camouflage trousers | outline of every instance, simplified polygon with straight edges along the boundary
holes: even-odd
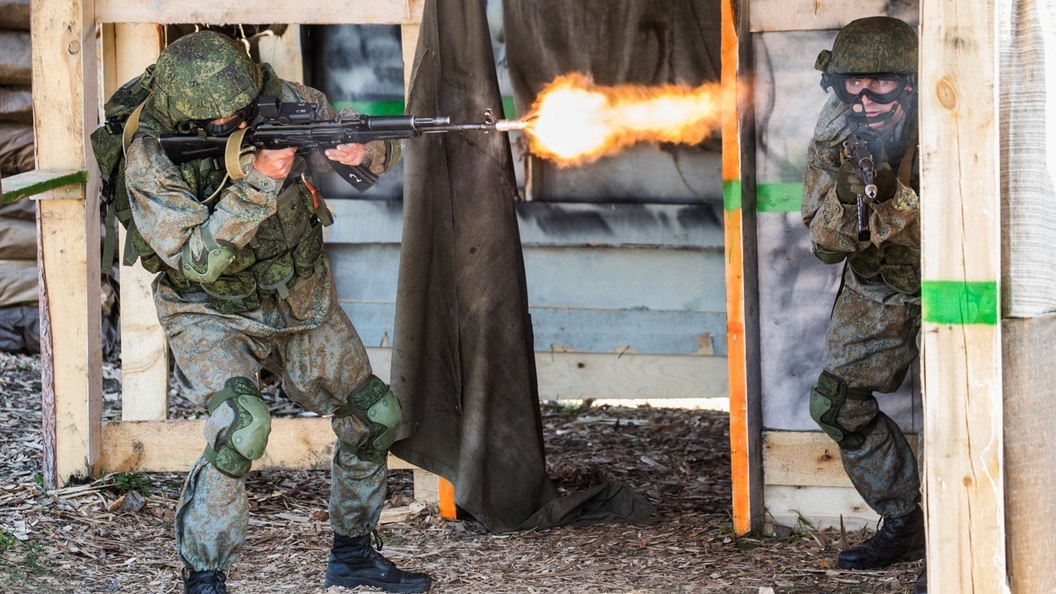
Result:
[[[889,394],[898,389],[919,353],[920,309],[919,298],[902,295],[882,284],[864,283],[847,267],[844,273],[844,284],[836,298],[826,337],[823,369],[844,381],[849,388]],[[861,447],[851,450],[840,448],[843,466],[856,489],[870,507],[884,518],[900,517],[912,511],[920,496],[920,479],[917,460],[900,427],[881,410],[875,396],[864,400],[847,399],[836,420],[843,427],[852,432],[862,429],[875,421],[875,427],[867,434]]]
[[[341,309],[335,306],[326,320],[317,328],[287,325],[271,320],[195,312],[163,320],[177,367],[177,376],[190,394],[203,408],[211,394],[222,389],[228,378],[240,376],[252,379],[263,366],[281,376],[283,389],[298,405],[321,415],[330,414],[346,403],[346,397],[371,375],[371,367],[360,338]],[[190,471],[182,492],[175,519],[175,532],[180,557],[186,566],[197,571],[229,568],[238,556],[248,529],[248,502],[244,479],[224,475],[202,457]],[[371,431],[355,414],[331,422],[337,439],[332,465],[329,511],[333,531],[350,537],[368,534],[377,524],[385,496],[387,470],[385,457],[376,462],[359,459],[354,453]],[[216,413],[207,420],[204,434],[211,444],[228,423]]]

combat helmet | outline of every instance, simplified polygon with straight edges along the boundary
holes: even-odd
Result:
[[[897,110],[891,109],[879,116],[867,116],[861,97],[866,96],[872,101],[881,104],[901,103],[907,110],[915,104],[918,46],[916,31],[903,21],[889,17],[869,17],[851,21],[838,33],[831,50],[821,50],[814,67],[822,72],[821,85],[824,90],[831,88],[839,99],[850,106],[852,123],[870,125],[892,121],[897,115]]]
[[[181,37],[165,48],[157,60],[153,80],[154,109],[170,118],[174,122],[198,121],[203,122],[227,117],[242,112],[257,99],[263,84],[263,77],[260,69],[250,58],[245,49],[233,39],[216,31],[202,30]]]
[[[815,69],[827,74],[850,75],[891,74],[911,75],[918,72],[918,48],[917,33],[912,27],[901,20],[889,17],[878,16],[854,20],[842,28],[834,41],[832,50],[821,50],[815,64]]]

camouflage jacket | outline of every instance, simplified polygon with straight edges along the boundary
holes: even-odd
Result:
[[[846,116],[850,106],[832,96],[821,112],[808,150],[801,214],[810,232],[813,253],[825,263],[836,263],[844,260],[865,284],[881,283],[904,295],[916,295],[920,287],[920,242],[918,178],[915,150],[909,186],[899,181],[894,197],[882,204],[869,204],[870,240],[862,242],[857,240],[857,207],[839,202],[835,189],[837,173],[841,164],[842,143],[851,133]],[[915,109],[889,132],[872,136],[869,144],[876,165],[888,164],[896,174],[911,142],[916,143],[916,126]]]
[[[205,159],[175,166],[165,154],[156,137],[170,131],[162,114],[153,113],[149,99],[137,135],[127,151],[126,181],[130,193],[132,214],[137,229],[159,261],[155,267],[164,273],[155,285],[159,314],[193,310],[203,313],[245,314],[261,308],[282,309],[295,318],[315,326],[327,316],[334,300],[332,282],[322,245],[322,232],[315,214],[311,195],[300,182],[302,173],[310,180],[312,172],[331,171],[324,158],[316,152],[307,160],[299,156],[285,181],[272,179],[253,169],[242,180],[225,179],[222,166]],[[192,253],[200,253],[204,248],[203,231],[217,242],[233,246],[237,256],[216,282],[208,285],[191,282],[179,271],[184,247],[189,242]],[[264,93],[277,95],[281,100],[316,103],[318,119],[332,119],[337,115],[322,92],[304,85],[278,79],[267,65],[261,65],[265,75]],[[231,300],[246,291],[248,298]],[[385,163],[388,170],[395,163]]]

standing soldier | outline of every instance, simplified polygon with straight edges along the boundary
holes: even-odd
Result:
[[[839,553],[838,567],[849,569],[871,569],[924,557],[925,531],[917,461],[900,427],[880,410],[874,392],[889,393],[898,389],[919,352],[920,310],[920,249],[916,111],[917,35],[912,26],[891,17],[869,17],[850,22],[838,34],[831,50],[821,51],[814,67],[822,72],[822,87],[833,91],[818,120],[808,152],[802,207],[803,219],[810,231],[813,253],[826,264],[846,263],[828,327],[820,377],[810,396],[810,415],[839,446],[845,469],[857,491],[882,518],[882,526],[874,537]],[[922,572],[912,592],[926,592],[926,577]]]
[[[395,592],[426,592],[432,583],[428,574],[403,572],[375,550],[371,540],[385,498],[387,452],[400,421],[400,405],[386,385],[373,374],[367,355],[353,326],[338,305],[329,263],[323,248],[321,221],[329,218],[312,182],[312,172],[330,169],[319,155],[301,156],[294,149],[258,150],[241,179],[233,179],[211,158],[175,165],[160,147],[159,134],[196,131],[225,136],[252,120],[259,95],[315,104],[319,120],[337,116],[321,91],[279,79],[267,64],[256,65],[233,39],[211,31],[199,31],[172,42],[139,82],[150,91],[127,153],[127,181],[133,225],[128,228],[145,268],[160,273],[153,286],[156,308],[186,392],[208,411],[205,451],[187,477],[174,521],[178,550],[184,568],[184,591],[191,594],[226,594],[226,572],[241,551],[248,524],[248,502],[243,481],[253,462],[265,453],[271,418],[254,379],[263,367],[281,376],[284,390],[295,402],[321,415],[332,415],[337,442],[332,463],[330,522],[335,534],[324,584],[351,588],[364,585]],[[380,174],[398,161],[398,143],[342,144],[325,152],[328,159],[350,166],[365,166]]]

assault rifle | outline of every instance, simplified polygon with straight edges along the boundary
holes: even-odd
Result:
[[[855,168],[857,176],[862,183],[862,191],[857,192],[857,213],[858,241],[868,241],[871,235],[867,205],[867,198],[870,202],[877,197],[877,187],[874,182],[875,168],[872,155],[869,149],[867,141],[856,133],[852,132],[848,138],[843,142],[845,159],[850,160]]]
[[[161,146],[172,161],[177,164],[201,158],[222,158],[228,173],[237,180],[245,175],[240,157],[253,150],[297,147],[301,153],[327,149],[341,144],[413,138],[421,135],[469,131],[497,131],[504,132],[525,128],[524,121],[495,119],[490,109],[486,110],[482,123],[451,124],[449,117],[379,116],[356,114],[341,116],[333,120],[315,120],[316,104],[304,102],[282,102],[276,97],[263,96],[257,100],[256,115],[248,126],[225,136],[210,136],[201,128],[186,134],[163,134],[159,139]],[[359,190],[365,191],[374,185],[378,177],[365,166],[347,166],[328,159],[335,172]]]

